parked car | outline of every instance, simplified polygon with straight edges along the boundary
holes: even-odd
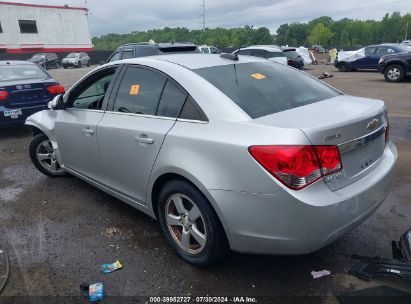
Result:
[[[125,44],[121,46],[108,58],[107,62],[112,62],[123,59],[151,56],[156,55],[160,55],[182,53],[200,53],[199,48],[195,45],[191,43],[185,42],[181,43],[177,42],[171,43],[149,43],[144,42],[140,43]]]
[[[316,52],[321,53],[325,53],[328,51],[325,48],[320,45],[312,45],[312,49]]]
[[[219,54],[222,52],[219,49],[213,46],[202,45],[200,46],[199,47],[199,48],[202,53],[209,54]]]
[[[67,67],[71,67],[80,68],[83,66],[87,66],[89,67],[91,63],[91,59],[87,53],[83,52],[73,52],[75,53],[71,53],[65,57],[62,61],[62,65],[65,70]]]
[[[358,59],[353,61],[349,61],[341,60],[340,52],[334,65],[341,71],[369,70],[378,70],[378,63],[381,57],[385,55],[392,54],[396,54],[404,52],[408,52],[411,50],[407,47],[399,44],[382,44],[380,45],[376,45],[368,46],[362,50],[360,50],[361,54]]]
[[[59,62],[57,54],[53,53],[37,53],[39,54],[35,54],[28,60],[30,61],[37,64],[46,70],[50,68],[59,68]]]
[[[297,53],[296,48],[282,48],[282,50],[284,54],[287,58],[287,64],[291,66],[298,69],[303,69],[304,65],[304,61],[303,57],[299,54]]]
[[[406,52],[402,53],[383,56],[379,61],[378,69],[384,76],[386,81],[391,82],[401,82],[407,77],[411,76],[411,49],[410,52]]]
[[[140,58],[110,63],[97,68],[85,76],[65,94],[57,97],[50,104],[50,109],[30,116],[25,124],[32,126],[34,137],[29,148],[32,163],[44,174],[54,177],[72,174],[159,220],[162,232],[170,246],[185,260],[196,265],[207,265],[224,257],[229,249],[240,252],[264,254],[305,254],[316,250],[336,240],[370,216],[380,205],[389,193],[398,156],[396,148],[390,140],[386,108],[382,101],[346,95],[326,84],[297,70],[256,57],[227,54],[208,56],[201,54],[179,54]]]
[[[404,45],[411,46],[411,40],[405,40],[401,43]]]
[[[64,93],[64,88],[56,81],[44,70],[34,63],[26,61],[0,61],[0,126],[23,124],[28,116],[47,108],[47,104],[58,94]]]
[[[233,54],[244,55],[252,56],[257,57],[264,58],[271,61],[277,62],[282,64],[287,65],[287,58],[280,48],[278,48],[271,46],[264,46],[260,45],[262,46],[252,46],[244,48],[242,48],[233,52]]]

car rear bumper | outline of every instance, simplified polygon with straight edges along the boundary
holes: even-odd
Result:
[[[381,161],[368,175],[344,188],[336,191],[329,191],[329,196],[325,195],[324,201],[316,200],[307,195],[307,200],[299,199],[282,190],[274,194],[257,194],[219,190],[213,190],[209,191],[217,206],[232,249],[239,252],[263,254],[306,254],[317,250],[334,241],[367,219],[382,203],[390,191],[398,155],[395,146],[390,142],[385,151]],[[327,187],[320,180],[319,183],[318,187]]]
[[[21,107],[22,115],[20,115],[16,118],[11,118],[10,116],[6,117],[4,114],[5,109],[6,110],[10,110],[8,108],[0,107],[0,126],[8,126],[24,124],[27,118],[28,117],[37,112],[47,109],[47,105],[45,103],[44,105],[32,107],[22,108]]]

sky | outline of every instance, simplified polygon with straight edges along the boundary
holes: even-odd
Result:
[[[391,13],[398,10],[402,14],[411,13],[411,0],[223,0],[205,0],[205,6],[206,26],[210,28],[221,27],[231,28],[247,25],[252,25],[256,28],[263,26],[267,27],[274,34],[278,26],[284,23],[299,22],[305,22],[320,16],[329,16],[337,20],[345,17],[364,20],[369,19],[381,20],[385,13]],[[164,27],[186,27],[192,29],[202,29],[202,8],[203,0],[107,0],[87,0],[87,6],[90,10],[89,18],[90,28],[92,36],[98,36],[110,33],[126,33]],[[11,2],[18,2],[53,5],[85,6],[85,0],[5,0]]]

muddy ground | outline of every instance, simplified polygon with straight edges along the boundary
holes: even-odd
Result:
[[[107,295],[114,296],[192,295],[199,296],[324,296],[309,298],[316,303],[337,303],[335,296],[344,292],[383,284],[411,291],[410,284],[395,278],[385,278],[366,283],[346,273],[351,264],[349,256],[354,253],[373,256],[378,255],[390,257],[391,251],[391,240],[396,239],[411,226],[411,82],[393,84],[385,82],[381,74],[374,72],[339,73],[333,66],[318,65],[307,70],[314,75],[320,75],[322,71],[331,71],[335,77],[325,80],[345,93],[385,100],[388,106],[391,122],[391,135],[399,150],[398,172],[392,192],[375,214],[357,228],[331,245],[315,253],[303,256],[285,257],[232,254],[220,264],[208,269],[197,269],[180,260],[165,244],[156,222],[140,212],[82,181],[73,177],[52,179],[44,176],[33,167],[28,156],[28,147],[31,137],[29,131],[25,127],[0,129],[0,240],[9,256],[11,268],[9,281],[2,296],[80,296],[79,283],[89,280],[104,280]],[[57,80],[68,87],[89,69],[50,70]],[[102,263],[111,262],[118,258],[124,263],[124,269],[108,275],[101,275],[99,268]],[[330,269],[330,276],[315,280],[310,275],[311,270]],[[4,270],[4,261],[0,259],[0,271]],[[0,302],[7,299],[15,301],[20,298],[0,298]],[[261,298],[260,303],[274,301]]]

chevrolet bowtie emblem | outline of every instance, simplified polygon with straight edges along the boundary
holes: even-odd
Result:
[[[368,129],[374,129],[378,126],[379,120],[380,119],[374,119],[368,123],[367,126]]]

